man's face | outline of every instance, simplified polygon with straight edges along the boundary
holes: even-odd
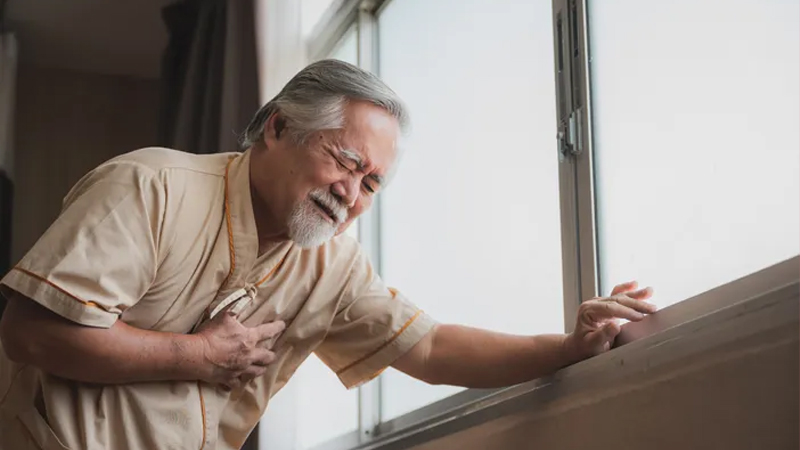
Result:
[[[269,215],[286,226],[288,237],[303,247],[316,247],[343,231],[361,214],[368,209],[396,158],[396,145],[399,134],[398,121],[383,109],[366,102],[350,102],[345,109],[345,124],[343,129],[315,132],[301,145],[297,145],[288,129],[282,128],[280,116],[271,118],[265,128],[266,151],[262,149],[251,156],[251,182],[257,195],[269,210]]]

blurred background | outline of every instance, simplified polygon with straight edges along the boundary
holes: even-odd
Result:
[[[579,1],[580,20],[570,20],[576,1],[546,0],[138,0],[130,3],[95,0],[2,0],[0,53],[0,272],[6,273],[59,214],[61,198],[83,174],[106,159],[141,147],[159,145],[196,153],[232,151],[252,114],[309,61],[338,58],[379,74],[410,105],[412,126],[398,176],[380,197],[378,206],[347,232],[359,238],[384,278],[438,320],[524,334],[568,331],[578,302],[632,278],[657,288],[656,304],[667,307],[800,254],[800,4],[795,0]],[[274,400],[250,444],[251,448],[304,449],[340,442],[459,392],[456,388],[423,385],[390,369],[368,385],[347,392],[321,361],[311,357]]]

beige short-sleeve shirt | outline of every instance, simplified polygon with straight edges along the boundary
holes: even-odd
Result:
[[[316,249],[301,249],[289,242],[277,244],[260,257],[250,195],[248,152],[199,156],[155,147],[129,153],[103,164],[81,179],[66,197],[61,215],[15,268],[0,283],[4,295],[17,291],[71,321],[90,327],[110,327],[117,319],[139,328],[188,334],[223,302],[233,300],[241,321],[249,326],[279,319],[287,322],[287,328],[274,345],[278,358],[264,375],[232,393],[202,382],[171,382],[94,386],[58,378],[32,367],[11,362],[0,348],[0,448],[29,449],[239,449],[272,398],[310,353],[315,351],[349,388],[369,380],[416,344],[435,325],[433,320],[383,284],[354,240],[343,235]]]

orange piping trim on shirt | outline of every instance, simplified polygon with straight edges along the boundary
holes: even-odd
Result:
[[[229,170],[231,164],[235,158],[231,158],[226,166],[225,175],[225,206],[224,204],[229,241],[229,250],[231,265],[228,274],[223,282],[222,286],[228,285],[227,284],[234,271],[236,263],[234,240],[232,228],[232,222],[230,208]]]
[[[261,280],[257,282],[255,286],[258,287],[265,282],[281,267],[285,260],[286,256],[285,254],[284,256],[275,267],[272,268],[269,273],[266,274]]]
[[[111,312],[108,308],[104,306],[91,301],[83,300],[63,288],[48,280],[44,277],[35,273],[19,267],[15,267],[11,270],[16,270],[25,274],[29,276],[37,279],[47,284],[78,302],[86,306],[94,307],[103,310],[107,312]]]
[[[231,165],[235,158],[230,158],[226,166],[224,178],[225,186],[224,208],[225,212],[225,217],[229,241],[229,252],[231,264],[229,271],[220,288],[221,290],[226,286],[234,271],[236,262],[234,240],[232,228],[232,222],[230,208],[229,170]],[[197,381],[198,393],[200,401],[202,420],[202,440],[200,450],[204,449],[205,445],[207,431],[205,402],[200,381]],[[206,312],[207,314],[210,310],[210,306]]]
[[[200,450],[201,450],[205,447],[206,435],[206,412],[204,398],[202,393],[202,389],[201,382],[197,381],[198,392],[199,396],[202,416],[202,438]]]
[[[337,371],[336,370],[336,374],[339,375],[343,373],[373,356],[382,350],[389,345],[401,335],[422,313],[422,310],[418,310],[415,315],[410,318],[390,339],[374,350],[352,363]]]
[[[361,383],[362,385],[369,382],[373,380],[382,374],[386,369],[387,368],[382,368],[367,378]]]

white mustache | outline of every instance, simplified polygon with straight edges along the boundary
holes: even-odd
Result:
[[[336,219],[337,224],[343,223],[347,217],[347,208],[343,205],[329,192],[322,190],[319,190],[311,192],[310,197],[315,200],[324,205],[332,212]]]

